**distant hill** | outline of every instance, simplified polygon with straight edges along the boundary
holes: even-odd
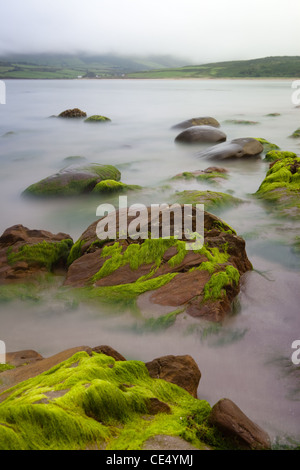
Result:
[[[16,78],[23,79],[74,79],[79,77],[86,78],[154,78],[275,78],[300,78],[300,56],[287,56],[271,57],[249,60],[230,61],[196,65],[185,65],[182,60],[169,56],[128,57],[110,54],[102,55],[74,54],[48,54],[18,54],[0,57],[0,79]]]
[[[79,77],[90,78],[111,78],[123,76],[125,74],[133,72],[178,67],[186,64],[183,61],[170,56],[127,57],[110,54],[100,55],[76,54],[48,54],[17,54],[0,57],[0,79],[16,78],[23,79],[70,79]]]
[[[300,78],[300,56],[280,56],[278,57],[269,57],[257,59],[221,62],[198,65],[194,65],[179,67],[153,70],[149,72],[145,72],[131,73],[126,76],[129,78]]]

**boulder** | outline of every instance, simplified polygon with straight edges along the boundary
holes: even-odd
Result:
[[[227,137],[225,133],[218,129],[212,126],[204,125],[193,126],[188,128],[183,131],[175,138],[175,142],[182,143],[208,143],[221,142],[225,142]]]
[[[45,178],[38,182],[33,184],[26,189],[23,194],[27,195],[43,197],[70,196],[89,193],[92,191],[97,184],[104,180],[112,180],[119,181],[121,176],[120,172],[114,166],[110,165],[92,164],[84,166],[79,166],[74,164],[67,167],[55,174]]]
[[[237,138],[239,139],[234,139],[229,142],[225,142],[214,146],[209,148],[208,149],[197,154],[197,157],[210,159],[217,160],[248,158],[255,157],[259,156],[264,149],[262,144],[256,139],[252,138]]]
[[[227,172],[228,173],[227,169],[219,167],[212,166],[202,170],[186,171],[178,174],[173,177],[172,180],[181,180],[179,179],[188,180],[195,179],[200,182],[218,183],[224,179],[228,178]]]
[[[195,126],[205,125],[215,127],[217,128],[220,127],[220,123],[214,118],[212,117],[206,116],[204,117],[198,117],[189,119],[181,122],[177,124],[172,127],[174,129],[186,129],[190,127]]]
[[[236,443],[238,447],[247,450],[269,450],[271,447],[269,435],[246,416],[235,403],[228,399],[220,399],[213,407],[209,417],[209,424],[219,429],[224,436],[228,437]]]
[[[204,204],[205,210],[211,211],[213,212],[217,209],[226,207],[230,207],[242,204],[244,201],[238,198],[226,193],[214,191],[185,190],[180,192],[176,192],[172,197],[172,201],[176,203],[183,204]]]
[[[152,378],[161,379],[173,383],[186,390],[194,397],[197,398],[197,391],[201,377],[201,373],[196,363],[192,357],[188,355],[180,356],[169,355],[167,356],[160,357],[146,363],[149,374]]]
[[[90,225],[73,246],[69,258],[69,267],[64,285],[70,287],[85,287],[76,292],[77,298],[82,294],[82,301],[96,299],[103,303],[137,301],[142,312],[145,306],[157,312],[159,306],[171,309],[181,308],[192,316],[205,318],[212,321],[221,321],[231,310],[232,301],[239,292],[240,276],[252,268],[246,253],[244,240],[236,234],[234,230],[217,217],[207,212],[204,215],[204,225],[205,245],[200,250],[186,249],[186,236],[181,239],[174,238],[174,218],[171,211],[169,231],[171,238],[135,239],[128,236],[111,240],[99,240],[96,231],[99,220]],[[142,233],[151,234],[151,210],[149,206],[145,224],[140,227]],[[197,211],[192,207],[192,231],[196,231]],[[116,233],[120,233],[120,212],[116,211]],[[158,233],[161,238],[162,222],[162,212],[158,222]],[[137,217],[127,215],[127,228]],[[183,206],[179,206],[183,217]],[[164,219],[164,230],[168,226]],[[101,223],[107,221],[103,218]]]
[[[89,117],[83,122],[100,123],[111,122],[111,119],[105,116],[99,115],[93,115]]]
[[[0,239],[0,284],[9,283],[15,281],[23,281],[38,273],[53,271],[55,269],[66,269],[67,261],[73,242],[70,235],[62,233],[56,234],[43,230],[32,230],[22,225],[15,225],[5,230]]]
[[[82,118],[87,116],[87,114],[83,111],[78,108],[73,108],[75,109],[68,109],[64,111],[59,114],[59,117],[64,118]]]

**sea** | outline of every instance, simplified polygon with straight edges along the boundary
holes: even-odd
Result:
[[[277,218],[276,212],[254,197],[270,166],[263,156],[245,161],[223,161],[217,164],[228,170],[229,177],[217,185],[191,180],[186,181],[172,180],[173,176],[185,171],[203,170],[212,165],[211,161],[198,157],[199,153],[214,144],[179,145],[175,140],[180,130],[172,128],[178,123],[195,117],[210,116],[218,120],[228,140],[245,137],[263,138],[278,145],[282,149],[300,154],[300,140],[289,137],[300,125],[300,110],[293,98],[293,80],[218,80],[183,80],[79,79],[75,80],[5,80],[5,104],[0,104],[0,233],[12,225],[21,224],[29,228],[68,233],[75,242],[88,226],[97,219],[97,206],[107,201],[117,206],[119,197],[94,197],[84,196],[65,199],[39,200],[24,197],[23,192],[30,185],[68,166],[70,162],[112,164],[121,171],[121,182],[143,186],[142,191],[128,195],[129,204],[169,203],[172,194],[187,189],[221,191],[243,199],[243,205],[210,210],[230,225],[246,242],[246,251],[254,269],[242,277],[241,288],[233,311],[220,326],[203,329],[200,320],[185,317],[166,330],[151,332],[140,327],[137,313],[117,308],[109,314],[99,306],[68,302],[48,291],[41,302],[15,301],[0,304],[0,339],[5,343],[7,351],[33,349],[46,357],[75,346],[110,345],[128,359],[148,361],[160,356],[189,354],[195,359],[201,371],[198,398],[207,400],[213,406],[220,398],[228,398],[235,402],[247,416],[268,432],[274,446],[293,446],[300,443],[300,367],[292,361],[293,343],[300,338],[300,253],[295,250],[294,243],[299,233],[299,220]],[[56,118],[63,110],[80,107],[88,116],[99,114],[109,117],[111,121],[104,124],[89,124],[81,120],[65,120]],[[236,123],[232,121],[251,121],[257,124]],[[146,314],[155,317],[155,310]]]

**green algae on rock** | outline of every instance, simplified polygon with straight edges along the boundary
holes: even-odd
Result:
[[[269,142],[269,141],[263,138],[254,138],[263,145],[263,148],[264,152],[268,152],[274,150],[279,150],[279,146],[278,148],[277,144]]]
[[[273,210],[281,216],[287,216],[300,217],[300,201],[299,197],[300,193],[300,158],[293,156],[291,157],[286,157],[271,163],[265,178],[261,184],[258,190],[255,194],[258,198],[270,204]]]
[[[204,204],[206,210],[212,211],[211,210],[225,207],[234,205],[238,205],[244,202],[244,201],[229,194],[213,191],[184,190],[184,191],[175,193],[173,196],[173,202],[181,204]]]
[[[84,166],[71,165],[63,169],[57,173],[46,178],[28,187],[23,194],[43,197],[58,196],[72,196],[81,194],[90,193],[97,184],[103,180],[114,180],[119,181],[121,177],[120,171],[112,165],[91,164]]]
[[[106,122],[111,122],[111,119],[105,116],[99,115],[93,115],[89,117],[83,122],[101,123]]]
[[[172,436],[179,436],[200,449],[204,443],[217,447],[226,447],[226,441],[222,441],[220,433],[207,424],[211,408],[208,402],[194,398],[185,389],[161,379],[151,378],[145,364],[139,361],[118,361],[104,354],[94,352],[90,355],[83,350],[41,374],[18,384],[5,392],[5,398],[0,404],[0,448],[4,450],[82,450],[94,447],[107,450],[124,450],[141,449],[146,440],[158,434],[166,434]],[[154,402],[162,405],[153,407]]]
[[[130,185],[123,183],[122,182],[110,179],[108,179],[100,182],[96,184],[91,193],[100,194],[104,193],[121,192],[134,191],[142,189],[142,187],[137,185]]]
[[[194,179],[200,182],[215,183],[219,183],[220,180],[228,178],[227,170],[223,168],[217,167],[209,167],[204,170],[186,171],[176,175],[170,180],[172,181],[184,179],[182,180],[190,180]]]
[[[246,120],[238,120],[234,119],[232,120],[226,120],[225,123],[230,124],[247,125],[255,125],[260,123],[256,121]]]
[[[296,129],[290,137],[295,138],[300,138],[300,128]]]
[[[271,150],[267,152],[265,156],[265,160],[272,162],[286,158],[293,158],[297,157],[297,154],[293,153],[295,152],[283,151],[275,150]]]
[[[139,310],[143,318],[143,304],[146,293],[148,305],[152,305],[157,313],[166,305],[170,309],[169,313],[182,309],[196,317],[204,317],[214,321],[220,321],[230,310],[232,301],[239,291],[239,277],[252,268],[245,251],[245,243],[230,226],[211,214],[205,212],[204,221],[205,244],[202,248],[191,250],[186,247],[186,239],[179,239],[173,236],[166,238],[151,238],[151,227],[143,227],[150,236],[144,240],[134,240],[129,238],[105,241],[98,246],[96,232],[97,222],[93,223],[82,235],[75,245],[74,261],[70,264],[64,285],[65,291],[81,302],[95,301],[107,304],[118,304]],[[213,275],[222,272],[227,276],[223,280],[220,296],[208,296],[209,286],[205,287]],[[164,326],[173,324],[179,314],[178,311],[161,322]],[[193,223],[195,223],[196,209],[193,208]],[[238,271],[230,270],[231,266]],[[152,219],[148,219],[149,225]]]

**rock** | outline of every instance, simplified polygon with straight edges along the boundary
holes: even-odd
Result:
[[[271,150],[267,152],[265,156],[265,160],[270,162],[274,162],[278,160],[281,160],[285,158],[294,158],[298,155],[292,152],[285,151]]]
[[[55,235],[50,232],[42,230],[32,230],[22,225],[15,225],[5,230],[0,239],[0,284],[9,283],[13,281],[22,281],[40,272],[47,272],[56,269],[66,269],[66,265],[73,241],[69,234],[60,233]]]
[[[57,196],[72,196],[81,194],[90,193],[98,183],[104,180],[114,180],[119,181],[121,176],[120,172],[112,165],[91,164],[84,166],[70,165],[57,173],[46,178],[28,187],[23,194],[27,195],[44,197]]]
[[[235,139],[228,142],[222,143],[215,146],[211,147],[204,151],[197,154],[198,158],[205,158],[217,160],[233,159],[240,158],[244,158],[242,159],[258,156],[264,149],[262,144],[255,139],[251,138],[238,138],[240,139]]]
[[[124,183],[117,181],[109,179],[108,180],[104,180],[96,184],[97,185],[93,188],[92,193],[96,194],[111,193],[116,193],[141,190],[142,188],[141,186],[135,185],[128,185]]]
[[[182,356],[177,356],[170,355],[166,356],[163,356],[146,363],[149,374],[152,378],[161,379],[175,384],[189,392],[193,397],[197,398],[197,390],[201,377],[201,373],[196,363],[192,357],[188,355]]]
[[[175,138],[175,142],[186,143],[203,143],[222,142],[226,141],[226,134],[220,130],[212,126],[204,125],[194,126],[190,127],[183,131]]]
[[[207,117],[198,117],[187,120],[184,121],[177,124],[172,127],[174,129],[186,129],[190,127],[195,126],[205,125],[215,127],[220,127],[220,123],[214,118],[206,116]]]
[[[172,199],[173,202],[181,204],[204,204],[205,210],[212,211],[216,209],[238,205],[244,203],[244,201],[229,194],[213,191],[184,190],[184,191],[175,193]]]
[[[256,121],[244,120],[226,120],[225,122],[226,124],[230,124],[247,125],[255,125],[260,123]]]
[[[300,136],[300,128],[299,128],[297,129],[296,129],[290,137],[295,138],[299,138]]]
[[[87,114],[83,111],[78,108],[73,108],[75,109],[68,109],[64,111],[59,114],[59,117],[64,118],[82,118],[87,116]]]
[[[242,412],[238,406],[228,399],[222,399],[213,406],[209,419],[209,424],[216,427],[227,437],[231,438],[239,446],[244,449],[251,450],[269,450],[271,446],[269,435],[254,423]]]
[[[300,211],[299,195],[300,187],[300,157],[294,156],[296,154],[289,155],[289,153],[282,155],[286,152],[282,152],[281,155],[283,158],[273,161],[270,166],[265,178],[254,196],[267,203],[268,207],[274,211],[279,215],[285,217],[300,217]]]
[[[70,287],[86,287],[79,291],[75,291],[76,297],[84,301],[95,299],[105,303],[138,301],[138,305],[142,312],[145,305],[157,313],[159,306],[172,309],[180,307],[190,315],[205,318],[211,321],[221,321],[231,310],[232,301],[239,292],[240,276],[252,268],[246,253],[244,240],[236,235],[235,231],[217,217],[205,211],[204,218],[205,245],[200,251],[186,250],[186,239],[183,235],[182,240],[157,238],[141,240],[129,237],[115,240],[99,240],[96,233],[98,221],[90,225],[73,246],[69,259],[69,267],[64,285]],[[147,208],[145,225],[140,226],[141,232],[151,234],[151,208]],[[192,207],[192,232],[196,229],[197,210]],[[116,211],[116,233],[120,232],[119,218],[120,212]],[[174,236],[174,219],[170,217],[170,236]],[[135,221],[136,216],[128,216],[127,227]],[[160,215],[158,235],[161,236],[162,213]],[[179,206],[180,210],[183,216],[183,206]],[[168,226],[164,220],[164,230]]]
[[[43,359],[43,358],[38,352],[31,350],[23,350],[25,351],[9,352],[6,355],[6,363],[13,366],[17,367],[27,365]]]
[[[275,144],[270,142],[263,138],[254,138],[263,145],[263,150],[264,152],[268,152],[274,150],[279,150],[279,147]]]
[[[107,122],[111,122],[111,119],[105,116],[99,115],[93,115],[89,117],[83,122],[101,123]]]
[[[198,170],[187,172],[183,172],[173,177],[172,180],[184,179],[185,180],[195,179],[200,182],[217,183],[228,177],[227,175],[228,171],[226,169],[218,167],[210,167],[203,170]]]
[[[101,345],[103,346],[99,346],[92,348],[92,352],[93,351],[97,353],[101,353],[112,357],[117,361],[126,361],[125,357],[123,356],[117,351],[111,347],[106,345]]]

